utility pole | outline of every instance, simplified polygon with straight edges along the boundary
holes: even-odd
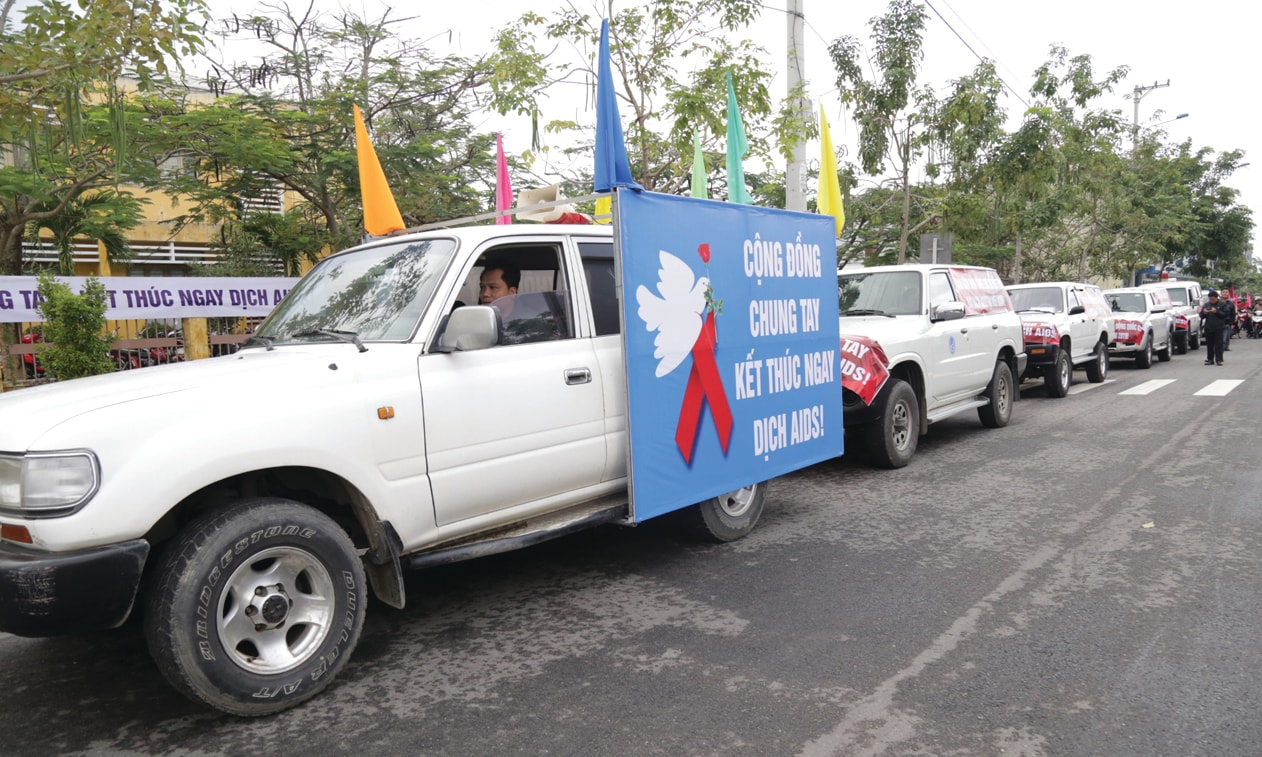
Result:
[[[1170,86],[1169,78],[1166,83],[1162,84],[1156,82],[1152,85],[1136,85],[1130,97],[1134,100],[1134,110],[1132,140],[1132,151],[1134,151],[1137,145],[1139,129],[1139,105],[1144,96],[1156,89]]]
[[[803,49],[804,39],[804,25],[803,0],[787,0],[787,77],[788,97],[794,102],[798,116],[804,123],[811,115],[807,110],[806,99],[800,96],[799,90],[805,78]],[[786,167],[786,209],[805,212],[807,206],[802,177],[805,160],[805,142],[800,140],[794,144],[791,158]]]

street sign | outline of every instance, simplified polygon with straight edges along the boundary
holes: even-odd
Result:
[[[948,233],[940,234],[920,234],[920,263],[952,263],[953,234]]]

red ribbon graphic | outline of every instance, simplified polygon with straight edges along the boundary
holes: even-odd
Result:
[[[708,402],[722,449],[726,456],[733,426],[733,419],[715,358],[716,332],[713,311],[710,311],[692,350],[693,362],[685,392],[675,438],[686,464],[690,465],[695,446],[703,409],[703,402]]]

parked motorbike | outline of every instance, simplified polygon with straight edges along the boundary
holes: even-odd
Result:
[[[1250,321],[1247,336],[1250,338],[1257,338],[1262,337],[1262,307],[1258,307],[1248,313]]]
[[[24,353],[23,357],[24,369],[26,378],[30,379],[43,378],[45,375],[45,369],[43,365],[33,353]],[[31,344],[43,341],[40,333],[28,333],[21,336],[21,342],[25,344]]]

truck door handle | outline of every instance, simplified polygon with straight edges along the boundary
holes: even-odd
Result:
[[[996,330],[999,328],[998,324],[992,324],[992,330]]]
[[[960,331],[961,334],[966,334],[968,333],[968,329],[966,328],[962,328]]]
[[[568,385],[577,385],[590,383],[592,379],[590,370],[586,368],[579,368],[575,369],[567,369],[564,371],[565,383]]]

